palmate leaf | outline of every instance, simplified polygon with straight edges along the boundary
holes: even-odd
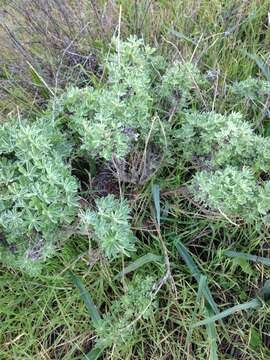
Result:
[[[136,239],[131,229],[131,226],[129,222],[131,210],[125,198],[117,199],[114,195],[110,194],[105,197],[96,200],[97,211],[92,211],[89,209],[81,213],[81,222],[86,232],[93,231],[93,237],[97,242],[102,250],[104,252],[108,259],[113,259],[122,255],[129,256],[130,252],[135,252],[135,241]]]
[[[270,208],[269,202],[270,186],[269,180],[263,180],[263,175],[269,169],[270,155],[270,143],[268,137],[263,137],[255,132],[251,124],[244,120],[240,113],[220,114],[213,111],[203,113],[194,111],[184,115],[183,127],[178,131],[181,142],[183,157],[187,162],[191,162],[197,170],[192,177],[188,188],[196,203],[202,204],[205,208],[217,214],[216,218],[227,221],[237,226],[238,220],[243,220],[247,223],[269,223],[268,215]],[[269,92],[270,86],[265,80],[263,85],[255,79],[251,79],[252,86],[256,85],[252,92],[256,94],[258,89],[264,87],[265,96]],[[242,90],[245,95],[247,90]],[[258,183],[258,177],[262,180]]]
[[[54,244],[60,239],[64,241],[65,237],[63,227],[70,225],[76,218],[78,206],[78,199],[77,195],[78,185],[76,178],[72,176],[70,166],[66,158],[70,156],[71,146],[60,130],[56,128],[55,124],[44,119],[38,119],[34,122],[28,122],[23,119],[14,119],[0,125],[0,137],[2,141],[0,147],[0,163],[4,168],[1,173],[0,180],[1,184],[0,191],[1,204],[0,209],[0,229],[9,244],[14,244],[12,252],[8,246],[1,246],[0,251],[1,262],[24,271],[35,276],[41,269],[41,263],[48,257],[52,256]]]

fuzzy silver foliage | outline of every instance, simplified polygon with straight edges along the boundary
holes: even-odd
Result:
[[[135,251],[135,241],[136,239],[131,229],[129,221],[131,210],[128,205],[126,200],[124,198],[118,199],[111,195],[109,195],[96,200],[96,211],[92,211],[89,209],[81,213],[81,219],[84,230],[91,234],[92,232],[94,238],[108,259],[112,259],[121,255],[125,255],[129,256],[131,252]]]
[[[99,156],[107,160],[115,159],[122,160],[130,153],[136,143],[143,147],[147,138],[151,137],[153,142],[163,147],[163,136],[161,136],[161,129],[169,129],[169,124],[158,115],[160,101],[167,100],[167,107],[171,107],[171,99],[177,99],[179,109],[188,102],[194,89],[205,81],[203,76],[195,65],[191,63],[183,64],[175,64],[166,68],[166,62],[161,56],[157,55],[156,50],[144,44],[143,40],[132,36],[127,41],[120,41],[113,39],[111,53],[104,58],[103,65],[107,77],[105,82],[94,87],[87,87],[81,88],[71,87],[59,98],[55,105],[55,117],[66,122],[72,133],[78,135],[81,149],[94,156]]]
[[[59,237],[61,227],[70,224],[76,216],[78,204],[77,190],[78,186],[77,182],[71,174],[71,170],[67,162],[71,149],[63,135],[56,129],[54,125],[41,120],[31,124],[24,121],[15,120],[0,125],[0,162],[1,166],[0,183],[0,230],[4,239],[1,243],[0,257],[3,262],[9,265],[16,266],[33,274],[39,267],[37,260],[43,260],[52,253],[55,240]]]
[[[125,294],[113,302],[109,313],[103,316],[96,329],[98,337],[98,344],[105,347],[116,345],[120,351],[131,336],[136,326],[136,319],[142,318],[143,319],[148,319],[151,315],[156,305],[151,296],[154,284],[154,278],[150,276],[143,277],[137,274],[128,285],[128,288]]]
[[[264,174],[270,171],[270,143],[269,139],[256,134],[249,123],[244,121],[240,113],[233,113],[226,115],[218,114],[214,112],[206,113],[193,112],[186,115],[185,121],[180,132],[183,149],[183,156],[186,161],[192,162],[197,169],[197,173],[193,177],[190,189],[197,201],[202,203],[210,209],[221,212],[225,216],[241,218],[248,222],[261,221],[268,222],[268,214],[270,210],[269,193],[270,181],[264,179]]]

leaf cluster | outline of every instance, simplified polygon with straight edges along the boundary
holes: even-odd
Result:
[[[264,178],[270,167],[270,144],[269,139],[256,134],[249,123],[244,121],[240,113],[233,113],[226,115],[218,114],[214,112],[204,113],[193,112],[186,115],[184,123],[181,129],[180,137],[182,142],[184,159],[192,163],[197,171],[193,178],[190,188],[196,200],[203,203],[208,207],[230,216],[243,218],[247,221],[254,221],[265,218],[270,209],[270,205],[267,200],[269,196],[269,181]]]
[[[72,175],[67,161],[71,148],[65,138],[52,124],[39,120],[32,124],[25,121],[14,120],[0,125],[0,161],[2,170],[0,176],[0,230],[3,235],[1,260],[10,265],[16,265],[33,273],[36,261],[44,259],[52,250],[52,244],[59,236],[61,227],[70,224],[74,219],[77,211],[78,201],[77,193],[78,183]]]
[[[187,62],[185,63],[176,63],[169,67],[168,67],[166,71],[162,77],[162,82],[159,90],[160,96],[168,101],[172,104],[177,106],[178,109],[185,109],[191,101],[195,102],[197,95],[196,90],[204,88],[207,84],[207,79],[205,75],[201,73],[197,66],[191,62]]]
[[[238,101],[241,99],[245,99],[249,101],[265,102],[266,96],[269,96],[270,92],[270,85],[269,81],[263,80],[262,79],[250,77],[246,79],[238,82],[233,83],[231,87],[230,88],[230,92],[237,97]]]
[[[169,129],[169,125],[164,119],[164,115],[172,109],[172,99],[177,99],[178,103],[176,107],[180,108],[190,100],[197,81],[200,85],[205,79],[196,66],[190,63],[184,64],[177,63],[172,66],[167,66],[164,58],[156,54],[156,50],[144,44],[143,40],[131,37],[126,41],[121,41],[113,38],[111,54],[105,57],[103,63],[104,74],[106,81],[93,87],[76,88],[71,87],[56,101],[54,116],[65,122],[78,139],[82,150],[93,156],[98,156],[108,160],[114,158],[123,160],[136,144],[143,148],[147,138],[162,148],[164,144],[160,135],[161,128]],[[164,105],[167,111],[160,110],[160,100],[166,100]],[[157,117],[160,121],[155,121]]]
[[[124,198],[116,199],[113,195],[109,195],[96,200],[96,211],[92,211],[89,209],[81,213],[81,220],[84,232],[93,233],[93,236],[104,253],[110,260],[120,255],[125,255],[129,256],[130,252],[135,251],[135,237],[131,229],[129,221],[131,210],[128,205],[126,200]]]
[[[96,331],[99,338],[98,343],[100,346],[104,346],[108,347],[116,343],[120,349],[132,334],[135,328],[136,322],[141,319],[148,319],[151,315],[155,307],[155,303],[152,298],[152,292],[154,284],[154,278],[150,276],[143,277],[140,275],[135,275],[130,283],[128,284],[128,288],[125,294],[113,301],[110,310],[110,312],[103,316],[97,325]]]

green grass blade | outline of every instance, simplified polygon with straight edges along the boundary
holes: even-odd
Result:
[[[54,94],[53,92],[44,79],[42,78],[31,64],[32,63],[27,62],[28,65],[30,70],[31,75],[33,82],[38,88],[42,96],[46,99],[50,98],[50,96],[54,96]]]
[[[203,276],[192,257],[189,253],[185,246],[179,241],[176,244],[176,248],[188,267],[192,275],[196,280],[199,284],[201,276]],[[220,312],[213,298],[207,285],[206,285],[203,291],[204,295],[205,298],[208,303],[216,315]]]
[[[187,42],[191,43],[196,46],[198,44],[189,37],[182,33],[171,28],[168,28],[168,32],[170,33],[179,39],[181,39],[182,41],[182,39],[187,41]]]
[[[126,267],[119,273],[115,276],[115,279],[119,279],[125,275],[133,271],[150,262],[162,262],[162,257],[157,255],[151,254],[153,253],[149,253],[147,254],[142,256],[133,262],[131,263]]]
[[[209,360],[218,360],[218,353],[217,338],[217,334],[216,327],[214,323],[211,323],[207,325],[207,331],[210,343],[210,353]],[[211,309],[208,309],[206,306],[206,313],[208,317],[212,315],[213,313]]]
[[[204,320],[198,322],[193,325],[193,327],[197,327],[205,325],[208,325],[222,319],[235,313],[239,311],[241,311],[258,308],[258,307],[262,306],[262,302],[257,298],[255,298],[248,302],[234,306],[222,312],[217,315],[214,315]]]
[[[102,354],[106,347],[104,345],[103,347],[99,346],[95,346],[88,354],[84,355],[83,359],[81,360],[97,360]]]
[[[250,261],[261,263],[265,265],[270,266],[270,259],[267,258],[254,255],[250,255],[242,252],[231,251],[227,250],[229,251],[225,251],[224,254],[225,255],[229,257],[235,258],[236,257],[240,257]]]
[[[95,323],[101,319],[100,315],[89,293],[84,286],[80,279],[74,274],[70,271],[69,270],[69,274],[72,281],[75,286],[79,289],[81,297],[85,304],[87,308],[89,314],[93,322],[94,323]]]
[[[0,90],[2,91],[9,96],[11,101],[15,99],[17,101],[21,104],[24,105],[29,106],[30,103],[32,103],[32,98],[28,96],[23,88],[17,84],[16,85],[9,88],[5,87],[0,84]],[[38,112],[35,106],[33,106],[32,111],[36,112],[38,115]]]
[[[270,81],[270,69],[267,64],[263,62],[259,56],[255,54],[252,54],[244,50],[242,50],[242,54],[243,53],[247,56],[252,60],[256,62],[257,65],[260,69],[263,75],[265,76],[268,81]]]
[[[183,259],[188,267],[192,275],[196,280],[199,284],[200,279],[203,274],[200,271],[198,267],[186,248],[179,239],[178,242],[175,244],[178,251],[180,255]],[[207,284],[206,285],[203,290],[203,294],[207,303],[208,303],[210,307],[216,315],[220,314],[220,311],[217,305],[214,300]],[[226,327],[225,326],[222,320],[221,319],[221,324],[225,334],[226,338],[229,338]]]
[[[263,298],[264,301],[269,301],[270,295],[270,280],[266,280],[263,287],[260,289],[259,293],[259,297]]]
[[[159,185],[154,184],[152,187],[152,194],[155,207],[156,215],[156,220],[158,225],[160,226],[160,189]]]
[[[196,297],[195,305],[192,316],[191,320],[191,324],[194,322],[196,314],[198,310],[203,294],[203,289],[205,288],[207,279],[206,276],[202,275],[200,278],[198,289]],[[190,341],[191,341],[193,331],[193,327],[191,325],[190,327],[186,337],[185,348],[188,351]]]

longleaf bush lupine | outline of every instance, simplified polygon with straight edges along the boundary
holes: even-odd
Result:
[[[262,80],[262,79],[250,77],[246,79],[238,82],[233,83],[229,88],[232,94],[239,100],[241,99],[245,100],[246,105],[252,105],[252,103],[263,104],[266,100],[270,93],[270,82],[266,80]]]
[[[246,222],[260,222],[269,223],[269,216],[270,206],[269,195],[270,183],[268,176],[270,165],[270,143],[269,138],[256,134],[249,123],[243,120],[242,115],[238,113],[233,113],[226,115],[209,112],[201,113],[193,112],[186,115],[180,133],[181,143],[183,147],[183,158],[193,164],[197,170],[191,181],[189,189],[194,196],[195,200],[202,204],[207,208],[219,213],[226,218],[240,219]]]
[[[195,87],[206,82],[205,78],[199,71],[196,66],[189,63],[166,66],[165,59],[156,54],[156,50],[144,44],[143,40],[131,37],[126,41],[113,40],[110,54],[105,57],[103,64],[105,83],[94,87],[90,86],[82,88],[70,87],[54,104],[54,115],[61,124],[65,123],[79,143],[81,150],[93,156],[99,156],[106,160],[123,159],[130,153],[136,144],[143,148],[147,139],[150,138],[150,142],[160,146],[161,151],[164,151],[164,138],[161,131],[170,132],[170,126],[166,120],[173,106],[177,102],[177,108],[184,108],[190,100]],[[159,105],[164,102],[164,108]]]
[[[269,116],[270,84],[269,80],[264,80],[259,78],[251,77],[247,77],[249,78],[236,82],[234,82],[226,87],[227,93],[227,97],[226,101],[232,110],[241,112],[250,122],[250,120],[256,123],[256,128],[267,130],[267,127],[262,126],[262,121],[266,121]]]
[[[16,120],[0,125],[0,160],[1,164],[0,187],[0,203],[1,261],[11,266],[18,267],[33,274],[38,271],[40,263],[52,253],[55,241],[61,237],[61,229],[74,221],[78,206],[77,181],[71,174],[71,169],[67,160],[70,155],[71,147],[62,134],[57,130],[53,124],[39,120],[34,123]]]
[[[65,239],[65,227],[75,222],[79,209],[79,196],[78,192],[79,184],[76,178],[71,175],[71,167],[67,160],[71,153],[72,148],[65,138],[55,126],[41,120],[32,124],[16,121],[2,125],[0,129],[1,148],[0,149],[2,170],[0,179],[1,183],[0,219],[1,241],[1,261],[7,264],[26,271],[32,275],[40,271],[41,265],[46,258],[54,253],[56,241]],[[93,236],[100,248],[110,260],[120,254],[127,255],[135,250],[134,244],[135,238],[129,224],[131,210],[124,198],[117,199],[111,195],[96,200],[96,211],[88,209],[81,211],[81,226],[83,230],[79,233],[86,234],[93,232]]]
[[[123,353],[126,343],[131,339],[137,324],[138,320],[148,320],[151,316],[157,304],[156,300],[153,299],[153,293],[155,285],[155,278],[151,276],[142,276],[138,274],[133,276],[133,279],[129,282],[127,291],[117,299],[113,301],[109,312],[103,316],[97,325],[96,330],[98,338],[97,345],[101,347],[108,347],[113,345],[117,345],[117,350]]]
[[[188,172],[190,182],[189,189],[194,199],[205,207],[221,214],[225,219],[234,218],[243,220],[268,222],[270,187],[267,175],[269,171],[270,147],[268,138],[258,135],[249,122],[245,121],[239,113],[221,114],[201,111],[205,108],[204,92],[211,93],[211,84],[205,75],[191,62],[169,64],[152,48],[144,44],[143,40],[131,37],[126,41],[113,39],[111,48],[101,64],[103,72],[102,80],[91,85],[80,88],[73,86],[52,100],[41,118],[34,121],[16,119],[0,125],[0,160],[1,164],[0,187],[0,231],[1,261],[32,273],[36,272],[41,262],[53,253],[55,242],[65,234],[65,228],[70,226],[81,234],[89,234],[109,260],[122,255],[129,255],[135,251],[135,237],[131,229],[131,210],[125,198],[117,199],[111,195],[97,200],[92,208],[84,208],[80,201],[80,185],[72,170],[73,159],[81,155],[90,162],[97,158],[104,163],[128,163],[136,150],[136,159],[142,154],[142,171],[144,182],[149,178],[146,170],[156,168],[161,157],[147,154],[152,147],[168,161],[174,158],[174,165],[179,160],[183,166],[191,163],[193,170]],[[241,98],[248,93],[251,100],[261,102],[268,93],[268,83],[255,79],[249,79],[233,85],[231,91]],[[151,159],[156,161],[151,167]]]
[[[68,115],[67,123],[71,130],[79,136],[81,148],[92,155],[99,156],[110,161],[114,155],[117,158],[123,158],[131,149],[132,142],[137,140],[139,136],[146,136],[152,127],[153,107],[153,91],[151,87],[152,79],[155,74],[154,63],[156,59],[153,54],[154,49],[144,45],[141,40],[132,38],[128,41],[117,44],[117,40],[112,44],[116,47],[104,62],[104,71],[106,72],[107,80],[104,85],[99,87],[71,88],[61,97],[58,106],[59,114]],[[157,123],[155,123],[153,134],[157,133]]]
[[[105,255],[106,255],[108,259],[113,259],[120,255],[126,255],[128,256],[135,251],[135,237],[131,229],[129,221],[131,210],[128,205],[126,200],[122,197],[119,201],[113,195],[109,195],[96,200],[96,206],[98,208],[94,211],[87,208],[81,215],[83,231],[90,234],[92,233],[94,238],[97,242]]]
[[[190,62],[184,63],[176,63],[168,67],[162,77],[161,85],[159,89],[159,93],[161,98],[167,101],[178,110],[182,110],[187,109],[190,105],[198,102],[199,98],[198,91],[209,88],[209,83],[206,76],[201,73],[197,66]]]
[[[86,191],[81,191],[81,179],[75,177],[77,157],[83,157],[83,163],[97,160],[104,165],[120,164],[116,173],[122,172],[133,186],[144,185],[153,169],[160,166],[162,157],[168,169],[173,165],[184,169],[185,191],[205,214],[213,213],[223,221],[235,224],[250,223],[269,224],[270,200],[270,140],[255,131],[251,121],[246,121],[241,113],[233,112],[225,114],[205,111],[207,100],[213,89],[210,80],[191,62],[170,64],[141,40],[131,36],[127,41],[113,40],[109,55],[104,56],[102,81],[82,88],[72,86],[51,101],[46,112],[36,121],[16,119],[0,124],[0,262],[36,276],[46,259],[54,254],[57,246],[66,240],[70,233],[91,241],[91,248],[97,247],[109,262],[121,259],[121,271],[125,256],[136,258],[137,239],[132,229],[132,209],[127,199],[110,194],[89,201],[80,201]],[[121,356],[125,354],[126,344],[134,340],[135,330],[143,321],[151,319],[157,305],[156,295],[167,279],[167,274],[160,279],[143,274],[138,269],[130,281],[130,275],[125,278],[123,295],[113,299],[110,308],[94,324],[97,337],[96,349],[104,349],[112,346]],[[264,104],[269,93],[269,83],[256,79],[248,79],[231,85],[230,92],[235,96],[234,101],[238,105],[247,101],[250,106]],[[124,163],[134,171],[141,171],[140,176],[125,173]],[[132,169],[132,157],[136,165]],[[142,162],[137,161],[142,155]]]

